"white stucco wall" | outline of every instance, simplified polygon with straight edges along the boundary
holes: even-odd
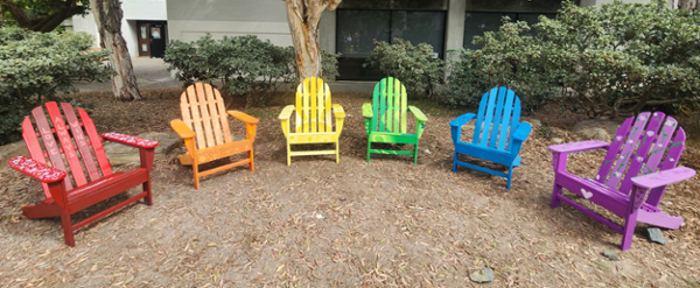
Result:
[[[219,39],[228,36],[255,35],[262,39],[269,39],[274,45],[287,46],[293,45],[287,22],[285,2],[280,0],[238,0],[234,1],[198,0],[168,0],[167,8],[169,40],[195,41],[209,32],[214,38]]]
[[[163,21],[167,20],[166,0],[122,0],[122,9],[124,12],[124,16],[122,20],[122,34],[127,44],[127,48],[131,57],[138,57],[137,29],[136,20],[152,20]],[[95,39],[93,47],[100,47],[99,42],[99,35],[96,23],[93,15],[90,13],[84,16],[72,16],[73,27],[73,31],[82,31],[92,35]]]

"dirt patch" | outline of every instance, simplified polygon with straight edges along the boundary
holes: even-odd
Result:
[[[344,106],[347,116],[340,144],[341,157],[338,165],[331,156],[298,157],[287,167],[285,142],[277,116],[285,102],[270,101],[271,107],[244,109],[260,119],[255,146],[256,171],[235,169],[203,178],[201,190],[194,190],[191,169],[178,165],[175,158],[182,150],[172,153],[168,160],[156,162],[153,173],[155,205],[132,204],[102,220],[78,230],[74,249],[64,245],[59,219],[33,220],[21,215],[21,206],[42,200],[41,185],[9,169],[0,174],[0,214],[1,244],[0,284],[10,287],[103,287],[108,286],[155,287],[469,287],[468,272],[489,265],[496,273],[495,287],[695,287],[700,279],[698,231],[700,215],[697,178],[669,187],[663,200],[665,212],[685,217],[686,225],[677,231],[663,231],[670,244],[663,246],[647,242],[640,224],[631,250],[619,252],[621,235],[565,205],[556,209],[549,209],[552,175],[548,140],[533,132],[521,152],[523,165],[515,170],[512,190],[505,190],[505,179],[461,168],[455,173],[451,172],[453,148],[448,124],[458,111],[430,108],[417,166],[406,156],[372,155],[371,163],[366,163],[366,144],[361,104],[369,101],[369,93],[337,94],[333,101]],[[77,97],[89,110],[99,132],[141,133],[151,131],[170,131],[169,121],[179,117],[179,90],[149,91],[142,102],[118,102],[105,93],[96,93]],[[571,155],[568,170],[591,177],[604,155],[600,153]],[[548,126],[567,128],[576,116],[549,110],[540,120]],[[612,262],[599,254],[614,248],[622,260]],[[233,127],[243,134],[244,126],[239,123]],[[77,216],[86,217],[92,210]]]

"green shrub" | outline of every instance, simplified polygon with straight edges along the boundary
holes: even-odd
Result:
[[[264,102],[264,91],[276,91],[285,83],[295,83],[294,48],[277,46],[267,41],[263,41],[252,35],[231,37],[224,36],[223,40],[215,40],[208,34],[194,42],[186,43],[175,39],[168,44],[163,60],[170,65],[168,69],[177,71],[176,78],[188,85],[196,81],[201,81],[209,83],[220,80],[223,85],[223,92],[230,94],[245,95],[249,97],[248,102],[255,101]],[[322,50],[324,74],[330,76],[323,78],[333,81],[337,75],[337,56],[326,52]]]
[[[624,116],[636,113],[648,106],[673,104],[696,107],[700,94],[700,20],[700,14],[681,10],[663,9],[664,1],[654,1],[648,4],[624,4],[617,2],[599,7],[579,7],[570,2],[565,2],[556,19],[542,19],[535,27],[539,35],[539,45],[542,67],[551,77],[569,88],[560,99],[566,108],[575,112],[585,112],[589,117]]]
[[[78,91],[74,84],[79,81],[108,81],[114,73],[112,69],[102,63],[109,51],[88,52],[84,50],[90,47],[93,40],[91,36],[85,33],[62,32],[41,33],[15,28],[0,28],[0,144],[19,140],[21,130],[20,123],[31,109],[47,101],[56,100],[58,92],[66,94]]]
[[[420,43],[415,46],[408,41],[395,37],[393,45],[386,42],[375,42],[376,46],[363,66],[376,69],[382,73],[384,77],[394,77],[400,80],[410,93],[418,93],[423,92],[427,95],[431,95],[444,77],[444,60],[435,57],[432,46],[426,43]]]
[[[542,70],[539,57],[540,50],[533,37],[526,34],[531,30],[526,22],[510,22],[509,17],[504,17],[503,24],[498,31],[486,32],[483,37],[474,37],[474,43],[479,45],[483,48],[479,50],[461,50],[451,51],[453,60],[449,64],[450,74],[448,78],[448,84],[442,94],[442,100],[451,105],[461,106],[476,107],[484,94],[493,87],[500,86],[505,86],[515,91],[521,99],[521,106],[527,109],[535,108],[552,97],[556,86],[546,71]]]
[[[225,92],[232,94],[244,94],[244,92],[276,89],[275,83],[287,81],[291,71],[288,60],[291,54],[289,50],[272,44],[268,41],[263,41],[254,36],[225,37],[220,40],[215,40],[208,34],[194,42],[187,43],[177,40],[173,40],[168,44],[163,60],[170,65],[168,69],[177,71],[176,78],[188,85],[196,81],[202,81],[210,83],[214,81],[221,81]]]

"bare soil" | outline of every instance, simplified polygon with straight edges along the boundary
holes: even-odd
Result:
[[[489,287],[700,287],[700,203],[697,194],[700,183],[696,177],[668,188],[661,206],[667,213],[684,217],[686,224],[679,230],[663,231],[669,243],[664,246],[647,241],[644,225],[638,225],[632,249],[620,252],[621,235],[566,205],[556,209],[549,209],[553,176],[549,149],[553,136],[569,141],[581,140],[565,130],[583,117],[565,113],[553,104],[531,115],[546,125],[533,130],[522,151],[523,165],[515,169],[512,189],[505,190],[505,179],[466,169],[451,172],[453,149],[448,122],[466,110],[442,109],[426,100],[415,103],[430,117],[420,143],[420,154],[416,166],[408,156],[372,156],[371,163],[366,162],[366,139],[360,105],[370,99],[369,94],[334,94],[334,102],[342,105],[348,114],[340,142],[341,159],[338,165],[331,156],[298,157],[287,167],[285,142],[277,116],[289,99],[279,96],[265,108],[244,109],[260,119],[255,146],[255,172],[242,167],[206,177],[200,190],[194,190],[191,169],[177,164],[178,149],[166,160],[156,162],[152,177],[155,197],[153,207],[137,202],[76,232],[76,248],[65,246],[59,219],[29,220],[21,214],[21,206],[42,201],[41,185],[10,169],[0,172],[0,237],[0,287],[440,287],[478,287],[468,279],[469,272],[489,265],[495,272],[495,281]],[[76,97],[90,112],[99,132],[118,132],[134,134],[150,131],[170,131],[169,120],[179,118],[179,93],[178,89],[145,91],[141,102],[118,102],[107,93],[80,94]],[[603,157],[602,153],[572,154],[568,170],[591,177]],[[611,262],[600,253],[612,248],[621,260]],[[107,206],[104,202],[78,215],[78,220]],[[244,134],[244,125],[236,124],[237,133]],[[471,130],[464,129],[465,139],[471,138]]]

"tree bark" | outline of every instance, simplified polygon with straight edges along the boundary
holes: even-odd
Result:
[[[700,6],[700,0],[679,0],[678,4],[678,8],[681,9],[692,11],[693,11],[699,8]]]
[[[34,18],[29,18],[23,9],[15,3],[8,0],[0,0],[0,7],[9,12],[12,17],[17,23],[19,27],[39,32],[48,32],[52,31],[57,27],[65,20],[73,16],[84,12],[84,7],[78,6],[75,0],[67,1],[52,1],[53,10],[51,14]]]
[[[90,0],[91,7],[98,29],[100,36],[101,47],[112,50],[109,57],[112,67],[117,73],[112,79],[112,88],[116,98],[124,100],[141,100],[141,96],[137,85],[137,79],[134,73],[130,56],[124,39],[121,33],[121,22],[123,15],[119,0]]]
[[[318,25],[320,21],[321,15],[326,8],[332,11],[340,4],[342,0],[285,0],[287,7],[288,22],[293,40],[295,51],[295,57],[297,76],[299,81],[312,76],[322,77],[322,67],[319,43]]]

